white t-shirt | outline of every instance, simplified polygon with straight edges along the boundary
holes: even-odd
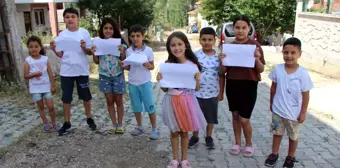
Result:
[[[216,55],[208,56],[204,53],[202,49],[199,50],[195,52],[195,54],[198,59],[199,62],[202,67],[201,77],[200,84],[200,89],[196,94],[197,97],[206,99],[211,98],[217,97],[219,93],[219,63],[218,54],[216,51],[215,54]]]
[[[272,108],[273,112],[284,118],[296,121],[301,111],[302,101],[302,92],[306,92],[310,90],[314,87],[311,79],[307,70],[303,67],[299,66],[295,73],[287,74],[284,64],[278,64],[274,69],[269,75],[269,77],[273,82],[277,84],[276,88],[276,92],[274,98]]]
[[[70,51],[64,51],[63,58],[62,56],[61,62],[60,75],[63,76],[69,77],[76,76],[87,76],[90,74],[89,71],[89,67],[87,59],[86,53],[82,51],[81,53]],[[73,32],[72,32],[67,29],[66,29],[61,32],[60,32],[59,36],[70,37],[75,39],[79,41],[79,45],[80,45],[80,41],[83,40],[86,42],[86,47],[89,48],[92,46],[92,42],[91,37],[88,31],[80,27],[77,31]]]
[[[142,85],[150,81],[151,81],[151,74],[150,70],[145,67],[141,65],[140,66],[136,65],[130,65],[130,69],[128,75],[128,83],[137,86]],[[141,50],[139,50],[137,49],[132,46],[126,50],[126,56],[129,57],[132,53],[136,53],[145,54],[147,57],[149,62],[153,61],[154,59],[153,49],[145,45],[144,44]]]
[[[42,76],[38,77],[35,77],[31,79],[29,79],[29,92],[32,93],[45,93],[50,92],[51,87],[49,78],[47,70],[48,57],[46,56],[41,56],[41,58],[39,59],[34,59],[30,56],[25,59],[29,66],[29,74],[32,74],[38,72],[42,72]]]

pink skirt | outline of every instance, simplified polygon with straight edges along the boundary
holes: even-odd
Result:
[[[205,130],[207,124],[196,97],[194,94],[194,90],[182,89],[179,90],[175,89],[170,89],[164,97],[162,103],[162,119],[164,124],[169,127],[171,132],[189,132],[196,131]]]

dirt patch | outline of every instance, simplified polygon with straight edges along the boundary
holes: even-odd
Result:
[[[8,151],[5,155],[0,158],[0,167],[13,168],[31,168],[35,167],[40,168],[44,167],[55,168],[64,167],[69,168],[74,167],[85,168],[89,167],[112,168],[151,168],[165,167],[168,160],[168,152],[157,152],[156,149],[158,141],[150,141],[147,136],[133,137],[127,133],[123,135],[116,135],[104,134],[100,132],[92,132],[88,130],[78,128],[80,129],[73,129],[68,135],[60,137],[53,133],[47,134],[40,131],[33,131],[23,137],[16,143],[7,149]]]

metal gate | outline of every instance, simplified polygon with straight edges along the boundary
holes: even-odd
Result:
[[[8,27],[5,16],[5,5],[3,0],[1,0],[0,3],[0,79],[13,80],[13,73],[14,67],[12,57],[12,55],[10,51],[9,41],[9,36]]]

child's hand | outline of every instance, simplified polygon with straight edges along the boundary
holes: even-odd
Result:
[[[224,99],[223,94],[224,93],[220,93],[217,98],[219,100],[217,101],[222,101]]]
[[[80,41],[81,47],[83,50],[86,50],[86,42],[83,40]]]
[[[306,114],[304,113],[300,113],[297,119],[297,120],[299,123],[303,123],[306,119]]]
[[[158,82],[162,79],[162,75],[159,71],[156,78]]]
[[[125,53],[124,52],[124,49],[122,45],[119,45],[118,48],[121,54]]]
[[[38,72],[31,74],[35,77],[39,77],[42,76],[42,72]]]
[[[225,57],[226,59],[226,54],[222,53],[221,52],[218,56],[219,60],[222,61]]]
[[[194,79],[198,82],[200,82],[200,72],[197,72],[194,77],[196,78]]]
[[[152,64],[149,62],[147,62],[143,64],[143,66],[149,69],[153,68],[152,67]]]
[[[258,59],[262,56],[261,55],[259,48],[257,47],[255,51],[255,55],[254,53],[256,59]]]
[[[51,87],[51,92],[53,96],[56,92],[55,87]]]
[[[94,44],[91,48],[91,51],[93,54],[94,55],[96,51],[96,46]]]
[[[123,67],[124,65],[124,63],[123,62],[119,60],[118,63],[119,66]]]
[[[50,49],[54,51],[55,51],[56,48],[56,44],[54,40],[50,42]]]

